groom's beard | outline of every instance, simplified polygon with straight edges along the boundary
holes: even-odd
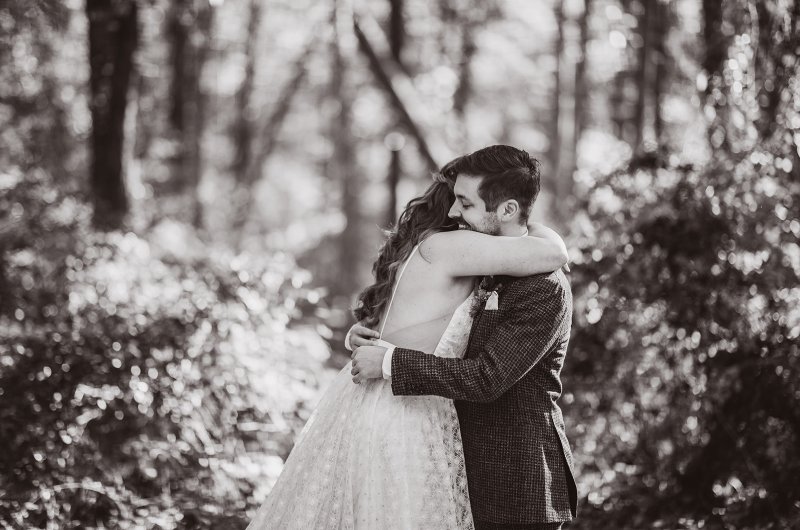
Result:
[[[496,218],[492,219],[487,219],[483,226],[477,227],[468,223],[462,218],[457,218],[453,219],[458,225],[458,230],[467,230],[474,231],[490,235],[500,235],[501,231],[499,221]]]
[[[462,218],[453,218],[453,222],[454,221],[458,224],[458,229],[461,230],[480,231],[468,223]]]
[[[458,225],[458,229],[460,230],[464,230],[477,231],[474,227],[467,223],[462,220],[457,221]]]

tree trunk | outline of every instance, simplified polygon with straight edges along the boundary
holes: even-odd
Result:
[[[390,48],[393,57],[398,64],[402,64],[402,53],[405,42],[406,32],[405,34],[404,7],[405,0],[390,0]]]
[[[89,25],[89,51],[92,128],[92,158],[90,188],[94,206],[94,225],[101,229],[110,230],[121,228],[128,208],[122,161],[123,157],[124,128],[128,91],[133,69],[133,57],[137,42],[137,4],[133,1],[87,0],[86,9]]]
[[[291,106],[293,99],[300,89],[307,73],[307,63],[316,46],[318,33],[315,28],[311,33],[311,37],[305,49],[296,60],[293,67],[294,73],[292,77],[282,89],[277,99],[275,108],[258,128],[255,142],[250,143],[259,149],[251,153],[245,172],[234,195],[235,208],[232,231],[238,235],[234,247],[240,250],[245,234],[245,226],[249,217],[253,202],[252,188],[262,175],[263,168],[267,160],[277,145],[278,135]]]
[[[611,110],[611,120],[613,124],[615,133],[618,139],[624,142],[633,143],[635,134],[630,134],[631,118],[631,111],[628,99],[628,92],[627,88],[631,81],[632,73],[628,66],[630,63],[630,47],[627,47],[623,52],[623,67],[615,73],[609,100],[609,106]],[[630,0],[620,0],[620,7],[624,13],[630,14]]]
[[[784,58],[795,56],[800,20],[800,1],[795,1],[785,8],[785,12],[781,13],[782,9],[777,3],[756,2],[754,7],[758,30],[758,48],[755,60],[755,69],[760,111],[756,124],[761,138],[769,139],[777,130],[774,125],[777,118],[783,94],[797,68],[794,63],[785,60]]]
[[[588,94],[586,74],[587,66],[587,45],[589,38],[589,20],[591,12],[592,0],[584,0],[584,9],[579,20],[580,42],[580,56],[577,62],[575,70],[574,124],[573,145],[573,152],[577,153],[577,147],[587,122],[586,113]],[[572,170],[574,175],[576,163],[577,157],[573,157],[573,165]]]
[[[707,77],[707,84],[704,92],[705,94],[706,104],[714,106],[715,112],[715,117],[708,126],[708,137],[712,148],[721,148],[727,150],[729,146],[729,141],[727,128],[728,118],[727,105],[716,99],[713,94],[715,87],[725,88],[722,74],[731,39],[722,29],[724,9],[723,3],[716,0],[702,0],[702,10],[704,22],[703,31],[704,46],[705,50],[702,65]]]
[[[609,98],[609,106],[611,110],[611,120],[615,136],[621,141],[625,141],[626,124],[625,113],[625,72],[619,71],[614,74],[611,92]]]
[[[550,173],[553,178],[549,180],[557,185],[559,177],[558,173],[560,165],[561,145],[561,116],[560,109],[562,84],[561,79],[561,69],[563,57],[564,41],[564,17],[563,6],[561,2],[557,2],[555,8],[555,15],[557,27],[556,39],[554,48],[555,66],[555,70],[553,75],[552,110],[549,131],[550,142],[548,156],[550,164]]]
[[[655,66],[655,71],[653,83],[653,124],[656,143],[660,146],[663,140],[663,133],[662,96],[665,92],[667,76],[668,58],[665,49],[665,42],[670,26],[671,18],[669,15],[669,6],[658,3],[657,6],[657,24],[655,24],[655,40],[654,44]]]
[[[207,58],[213,13],[209,0],[176,0],[171,9],[168,24],[171,46],[172,83],[170,89],[170,108],[169,121],[178,145],[173,161],[173,177],[168,191],[177,194],[186,194],[191,202],[189,219],[196,227],[202,223],[202,208],[196,191],[202,172],[201,142],[205,123],[205,98],[201,86],[202,71]]]
[[[453,96],[453,113],[456,121],[452,122],[452,131],[450,135],[463,150],[472,144],[470,132],[466,119],[466,108],[473,91],[472,61],[477,51],[477,46],[475,42],[475,30],[480,24],[474,20],[473,15],[465,15],[460,23],[460,47],[458,63],[458,84]]]
[[[459,82],[453,97],[453,107],[455,112],[463,124],[466,104],[472,91],[472,86],[471,63],[477,49],[474,38],[474,24],[467,22],[463,24],[461,35],[461,53],[459,65]]]
[[[553,203],[558,206],[552,209],[557,222],[563,226],[569,217],[569,204],[572,200],[573,188],[573,172],[575,164],[575,113],[576,93],[575,78],[571,74],[576,72],[577,65],[568,63],[565,51],[565,28],[569,22],[565,17],[562,4],[558,3],[555,13],[558,27],[556,46],[556,65],[553,100],[554,117],[551,157],[553,167],[552,174],[554,186],[553,190]]]
[[[189,192],[193,195],[193,209],[191,221],[196,228],[202,227],[203,211],[198,188],[203,172],[203,154],[202,143],[206,122],[206,110],[207,97],[202,88],[202,73],[209,56],[214,10],[209,0],[198,0],[198,10],[196,20],[197,30],[193,38],[196,43],[193,48],[191,71],[192,82],[190,86],[191,96],[188,100],[191,118],[188,122],[189,127],[186,141],[188,153],[186,165],[186,169],[191,188]]]
[[[390,149],[390,162],[387,180],[387,186],[389,193],[389,197],[386,210],[385,223],[385,227],[393,227],[395,223],[397,215],[397,206],[398,200],[397,191],[397,187],[400,181],[402,169],[401,168],[401,153],[400,149]]]
[[[333,63],[331,83],[331,92],[340,104],[331,124],[331,134],[334,144],[334,150],[331,169],[334,177],[341,185],[341,205],[346,223],[339,242],[339,268],[341,275],[341,280],[337,285],[338,294],[350,296],[359,288],[359,261],[363,253],[361,232],[362,216],[360,200],[363,190],[363,183],[355,166],[354,146],[351,135],[352,127],[352,108],[350,78],[350,68],[355,44],[352,38],[352,30],[353,16],[349,0],[336,0],[333,16],[334,37],[332,47]]]
[[[386,206],[385,218],[387,227],[394,227],[397,209],[397,187],[401,179],[402,171],[400,153],[403,145],[386,145],[390,150],[390,164],[387,179],[388,200]],[[392,57],[399,65],[403,65],[402,54],[405,41],[404,0],[390,0],[390,22],[389,43]],[[402,129],[402,121],[395,110],[395,129]]]
[[[245,49],[245,75],[241,86],[236,95],[237,117],[233,135],[236,153],[232,169],[234,174],[239,182],[243,181],[252,156],[252,146],[254,129],[251,117],[251,101],[254,83],[255,65],[255,58],[257,54],[258,35],[261,17],[261,0],[251,0]]]
[[[172,130],[180,134],[184,129],[184,87],[187,80],[186,55],[190,28],[187,24],[187,19],[190,15],[187,3],[193,0],[173,0],[170,6],[166,30],[169,37],[170,47],[170,65],[172,76],[170,91],[169,123]]]
[[[25,229],[27,219],[21,214],[12,214],[0,219],[0,315],[11,315],[18,306],[14,297],[15,290],[8,278],[7,267],[7,253],[18,246],[21,242],[26,240],[23,235],[28,233]]]
[[[637,98],[634,115],[636,133],[633,148],[634,153],[639,153],[643,151],[647,125],[646,121],[648,100],[647,96],[650,92],[650,64],[652,40],[651,32],[651,17],[652,13],[650,2],[642,1],[642,13],[639,19],[639,32],[642,39],[642,46],[639,51],[637,77]]]
[[[0,242],[0,315],[10,315],[16,306],[16,302],[12,297],[13,291],[10,283],[7,278],[6,255],[5,249]]]
[[[703,30],[703,36],[705,47],[705,53],[702,62],[703,69],[711,76],[717,75],[722,72],[723,64],[727,57],[728,46],[730,38],[725,33],[722,28],[724,7],[722,2],[715,0],[702,0],[702,7],[704,23]],[[709,82],[707,92],[710,92],[713,84]]]

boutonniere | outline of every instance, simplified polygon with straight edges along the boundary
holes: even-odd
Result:
[[[479,312],[482,307],[485,310],[498,310],[499,306],[499,293],[502,288],[502,283],[496,283],[493,277],[487,276],[482,279],[480,283],[476,287],[475,295],[470,313],[474,317]]]

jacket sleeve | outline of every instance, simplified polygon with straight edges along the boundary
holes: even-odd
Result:
[[[567,301],[567,286],[563,285],[553,276],[539,275],[511,286],[506,294],[508,298],[501,320],[489,337],[481,351],[469,359],[443,358],[417,351],[400,348],[395,349],[391,364],[392,388],[394,395],[437,395],[448,398],[476,402],[490,402],[500,397],[562,340],[562,331],[571,318],[570,305]]]

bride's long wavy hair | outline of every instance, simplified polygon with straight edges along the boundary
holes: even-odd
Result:
[[[411,200],[401,214],[395,227],[388,233],[388,237],[380,249],[379,257],[373,265],[374,283],[361,292],[354,314],[357,320],[368,327],[375,327],[379,322],[390,299],[398,270],[415,246],[433,233],[457,229],[458,224],[447,216],[454,199],[454,194],[452,188],[454,179],[448,179],[441,173],[434,173],[434,182],[422,195]]]

